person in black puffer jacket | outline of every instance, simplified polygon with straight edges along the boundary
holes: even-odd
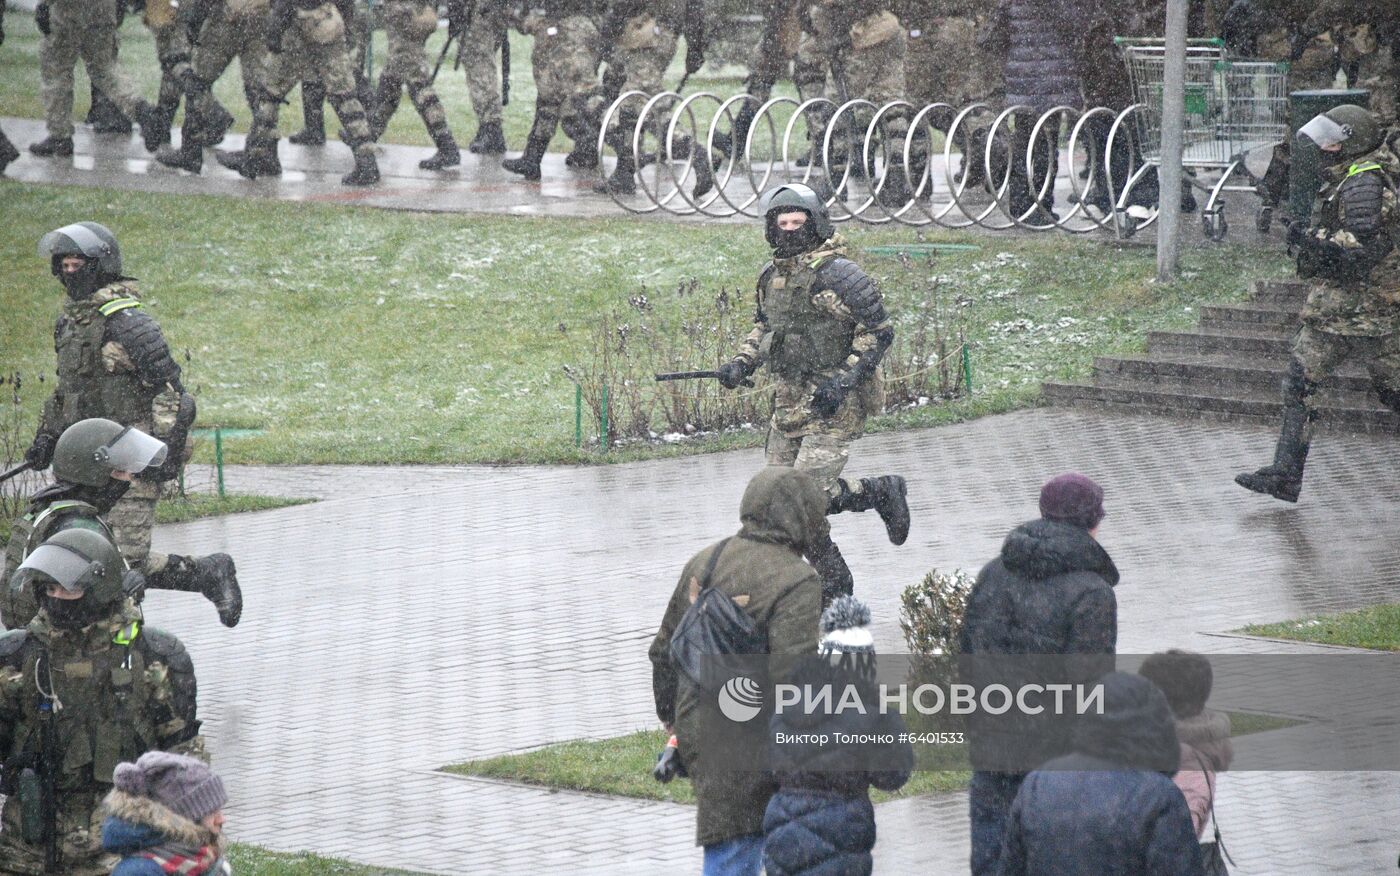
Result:
[[[1000,876],[1203,876],[1202,860],[1187,803],[1171,778],[1178,768],[1180,751],[1172,713],[1162,692],[1142,676],[1115,672],[1101,678],[1104,693],[1102,714],[1087,713],[1078,720],[1072,752],[1027,775],[1009,814],[1001,860]]]
[[[1113,670],[1117,627],[1114,587],[1120,578],[1115,565],[1095,536],[1104,513],[1102,489],[1083,474],[1069,473],[1054,478],[1042,488],[1039,506],[1043,518],[1021,525],[1007,535],[1000,556],[984,566],[969,597],[960,638],[959,653],[973,660],[991,655],[1102,655],[1102,659],[1080,658],[1059,668],[1066,676],[1054,680],[1071,684],[1089,682]],[[1044,715],[1006,720],[971,714],[968,725],[969,752],[974,772],[969,789],[972,875],[995,874],[1007,812],[1027,771],[1072,750],[1068,724],[1047,711]]]
[[[828,742],[772,743],[771,765],[780,787],[770,800],[764,818],[764,861],[766,876],[860,876],[871,873],[876,832],[874,810],[869,798],[870,785],[890,792],[906,784],[913,767],[913,749],[907,741],[839,744],[834,734],[886,734],[897,739],[906,728],[898,711],[881,714],[875,679],[875,655],[869,627],[869,608],[852,596],[842,596],[823,612],[820,654],[804,658],[791,677],[792,684],[817,690],[830,685],[833,703],[839,703],[847,685],[854,685],[867,714],[849,708],[836,715],[819,708],[809,715],[798,705],[772,715],[770,739],[782,734],[826,735]]]

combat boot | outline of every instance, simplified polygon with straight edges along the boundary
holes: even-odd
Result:
[[[808,559],[814,569],[818,573],[822,583],[822,605],[823,609],[838,597],[853,594],[853,576],[839,548],[828,536],[823,543],[814,545],[809,548]]]
[[[566,155],[565,162],[567,168],[579,170],[591,170],[597,168],[599,158],[595,138],[584,137],[574,141],[573,149]]]
[[[1304,470],[1310,446],[1307,435],[1310,415],[1303,400],[1305,389],[1295,390],[1292,384],[1296,380],[1291,373],[1285,384],[1288,395],[1285,401],[1283,420],[1273,463],[1253,472],[1239,474],[1234,479],[1237,484],[1249,490],[1295,504],[1300,494]]]
[[[196,126],[191,127],[193,136],[192,141],[199,145],[213,147],[218,145],[234,123],[234,117],[223,105],[215,101],[208,113],[201,115]],[[182,133],[182,145],[185,138]]]
[[[894,545],[901,545],[907,540],[910,524],[910,515],[906,499],[907,487],[904,477],[895,475],[860,479],[860,490],[852,491],[846,481],[838,479],[840,493],[830,499],[827,514],[833,514],[848,511],[861,512],[872,509],[876,510],[885,525],[889,539]]]
[[[199,593],[215,605],[221,622],[228,627],[236,627],[241,617],[243,600],[234,562],[227,553],[216,554],[195,558],[170,554],[163,569],[146,575],[146,588],[185,592]]]
[[[476,134],[467,149],[474,154],[504,154],[507,150],[500,121],[480,124]]]
[[[0,174],[3,174],[8,165],[19,158],[20,154],[11,141],[0,132]]]
[[[161,146],[170,142],[171,127],[179,103],[153,105],[143,101],[139,101],[133,112],[135,120],[140,127],[143,141],[146,151],[153,153]]]
[[[326,141],[324,122],[324,111],[325,89],[319,82],[302,82],[302,102],[304,122],[303,130],[289,137],[289,142],[298,145],[324,145]]]
[[[223,166],[236,171],[245,178],[252,179],[262,176],[281,176],[282,169],[277,154],[277,140],[272,140],[248,142],[244,150],[233,151],[225,150],[216,150],[215,155],[217,162]]]
[[[90,108],[84,122],[92,126],[94,134],[106,134],[129,135],[132,130],[132,122],[109,97],[95,87],[90,90],[91,98]]]
[[[450,131],[444,130],[434,134],[434,139],[437,150],[435,154],[419,162],[419,168],[429,170],[440,170],[459,165],[461,161],[460,150]]]
[[[32,144],[27,148],[31,154],[41,157],[65,157],[74,155],[74,145],[72,137],[58,137],[49,136],[42,140]]]
[[[371,185],[380,181],[380,173],[375,155],[371,145],[364,144],[355,148],[354,154],[355,164],[354,169],[348,174],[342,177],[342,183],[346,185],[359,186]]]
[[[203,147],[189,138],[182,138],[182,145],[178,150],[170,145],[161,146],[156,152],[155,157],[158,162],[165,166],[188,171],[197,174],[202,173]]]
[[[510,172],[522,175],[528,181],[539,181],[541,177],[541,161],[554,134],[557,123],[557,117],[546,113],[537,112],[523,153],[519,158],[503,160],[502,167]]]

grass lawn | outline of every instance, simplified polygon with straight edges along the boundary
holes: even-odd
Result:
[[[1364,648],[1385,651],[1400,651],[1400,603],[1368,607],[1350,612],[1316,618],[1269,624],[1246,626],[1241,632],[1252,635],[1314,643]]]
[[[364,866],[337,859],[331,859],[308,853],[287,853],[273,852],[254,846],[233,843],[227,855],[230,864],[239,876],[410,876],[407,871],[389,870]]]
[[[39,59],[41,37],[31,15],[15,9],[6,15],[6,42],[0,50],[0,115],[43,119]],[[522,150],[533,119],[535,91],[530,60],[532,39],[511,31],[512,59],[510,101],[503,109],[503,127],[509,147],[514,151]],[[128,15],[120,33],[120,65],[136,92],[154,102],[159,86],[160,74],[153,37],[137,15]],[[462,69],[452,70],[454,50],[444,62],[434,86],[448,114],[448,123],[463,149],[478,128]],[[382,142],[430,147],[432,143],[406,92],[383,137]],[[252,117],[243,94],[241,74],[236,60],[213,87],[218,100],[237,118],[233,130],[247,132]],[[708,69],[690,79],[686,94],[711,89],[724,98],[743,91],[744,70],[732,66],[713,72]],[[294,88],[281,111],[279,129],[283,137],[302,129],[301,88]],[[86,74],[80,63],[75,76],[75,119],[79,121],[87,114],[90,93]],[[378,77],[388,52],[384,30],[375,30],[372,48],[374,77]],[[674,88],[683,74],[684,48],[680,49],[664,82]],[[447,34],[442,26],[427,44],[428,57],[435,63]],[[327,135],[334,140],[339,122],[328,104],[325,109]],[[560,132],[551,143],[553,151],[568,152],[572,143]],[[785,125],[788,116],[779,112],[774,121]],[[789,85],[777,93],[796,94]],[[707,118],[718,105],[708,102]],[[765,124],[756,138],[767,136]]]
[[[212,494],[190,493],[185,497],[161,501],[157,506],[156,519],[157,524],[181,523],[207,517],[274,509],[311,503],[314,499],[255,495],[227,494],[222,498]]]
[[[648,730],[603,740],[579,740],[548,746],[520,754],[513,754],[448,766],[443,770],[455,774],[505,780],[553,788],[602,793],[653,800],[692,804],[695,800],[689,781],[676,780],[662,785],[650,775],[656,758],[668,739],[665,732]],[[933,749],[929,746],[915,746],[922,767],[914,772],[906,785],[894,794],[872,789],[871,799],[876,803],[907,797],[950,792],[965,789],[971,776],[965,769],[924,769],[922,758]],[[1233,738],[1290,727],[1302,722],[1277,716],[1229,711]]]
[[[80,217],[95,216],[118,231],[129,273],[136,276],[200,400],[200,424],[266,430],[226,441],[225,461],[245,463],[422,463],[599,461],[600,454],[573,448],[573,389],[562,368],[585,360],[590,328],[603,312],[644,291],[661,307],[673,305],[676,284],[694,276],[705,291],[737,290],[749,308],[754,279],[768,252],[757,227],[654,222],[421,215],[348,207],[0,183],[0,208],[9,232],[0,239],[0,346],[3,370],[23,373],[27,416],[36,418],[45,390],[34,378],[53,371],[51,326],[63,294],[32,247],[42,233]],[[1186,252],[1182,281],[1156,287],[1153,250],[1058,236],[1010,237],[940,233],[929,239],[976,244],[980,249],[943,256],[935,268],[962,317],[973,346],[974,396],[876,418],[872,430],[931,425],[1034,404],[1040,379],[1086,377],[1094,356],[1140,350],[1147,329],[1191,326],[1201,302],[1243,298],[1250,278],[1287,273],[1283,252],[1230,243]],[[896,321],[919,297],[894,259],[871,257],[865,265],[880,278]],[[909,230],[848,228],[855,245],[910,242]],[[696,451],[682,445],[609,453],[610,461]],[[699,450],[757,444],[758,432],[707,442]]]

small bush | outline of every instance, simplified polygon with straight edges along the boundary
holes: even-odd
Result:
[[[915,661],[938,666],[947,665],[956,657],[968,599],[975,581],[975,576],[958,569],[946,574],[935,569],[929,572],[919,583],[906,587],[901,595],[900,623],[910,655]]]

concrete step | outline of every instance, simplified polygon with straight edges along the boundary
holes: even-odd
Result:
[[[1233,393],[1221,391],[1210,394],[1201,394],[1148,385],[1132,386],[1104,386],[1093,384],[1049,382],[1043,384],[1044,398],[1056,405],[1130,411],[1190,418],[1222,419],[1275,424],[1282,413],[1277,391],[1256,391]],[[1324,405],[1320,411],[1320,424],[1325,427],[1386,434],[1400,434],[1400,415],[1382,408],[1341,405]]]
[[[1299,319],[1297,310],[1283,303],[1251,303],[1220,305],[1206,305],[1201,308],[1199,328],[1210,331],[1228,332],[1237,330],[1253,334],[1290,335],[1296,329]]]
[[[1234,389],[1268,389],[1276,391],[1287,369],[1288,357],[1246,357],[1235,355],[1184,355],[1110,358],[1098,357],[1094,364],[1094,379],[1106,381],[1116,385],[1125,379],[1150,382],[1166,380],[1189,384],[1205,392],[1222,386]],[[1360,364],[1348,361],[1332,378],[1322,384],[1324,388],[1366,394],[1370,391],[1370,376]]]
[[[1173,332],[1157,331],[1149,332],[1147,340],[1148,351],[1154,356],[1235,354],[1253,357],[1282,357],[1286,359],[1289,354],[1291,337],[1284,333],[1270,333],[1206,328],[1190,332]]]

